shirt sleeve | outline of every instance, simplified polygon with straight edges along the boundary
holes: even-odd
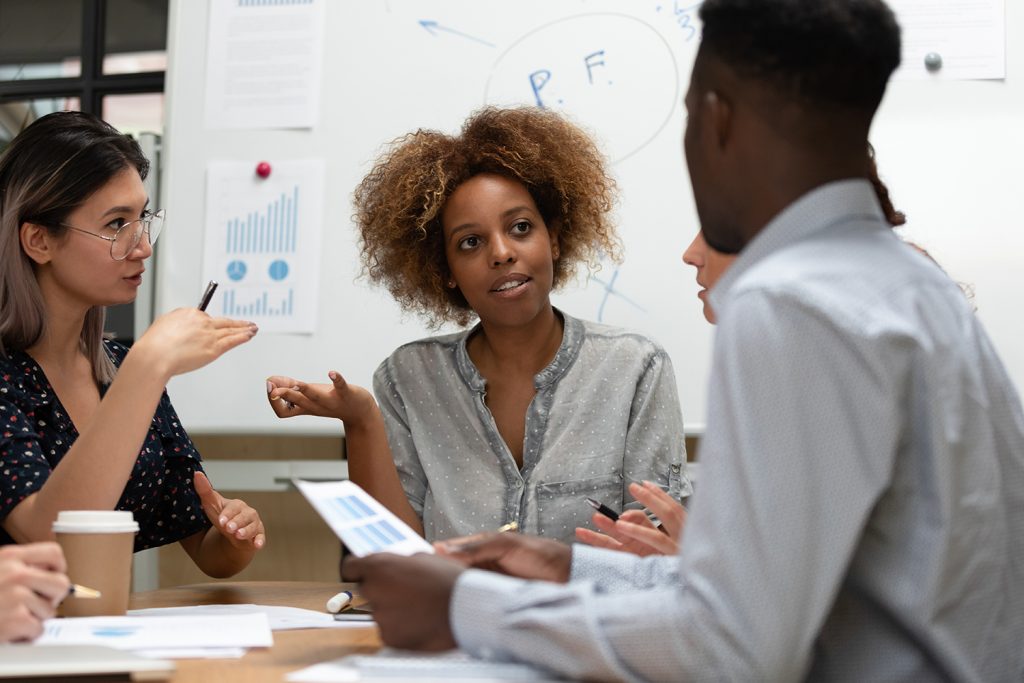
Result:
[[[419,455],[408,421],[404,402],[391,376],[388,359],[378,367],[373,377],[374,392],[384,419],[387,439],[405,495],[416,514],[422,519],[428,485],[426,474],[420,462]]]
[[[44,456],[31,416],[7,398],[0,397],[0,476],[0,524],[4,521],[9,513],[27,497],[42,488],[49,476],[51,468]]]
[[[692,494],[692,487],[686,475],[686,456],[684,428],[673,366],[667,354],[659,347],[638,380],[632,404],[626,440],[622,500],[633,501],[627,486],[633,481],[651,480],[678,501]],[[628,509],[643,509],[642,504],[634,501],[624,505]]]
[[[607,591],[598,583],[583,580],[564,585],[517,581],[477,571],[466,572],[457,582],[451,608],[453,631],[460,646],[477,655],[530,661],[564,674],[602,680],[796,680],[806,675],[813,643],[833,603],[869,513],[887,481],[899,426],[897,372],[880,366],[884,354],[869,353],[821,319],[797,305],[747,297],[733,301],[719,331],[713,364],[708,436],[703,449],[702,491],[693,502],[676,578],[666,575],[660,585],[640,589]],[[587,570],[574,568],[574,576],[582,578]],[[875,396],[870,402],[845,398]],[[573,561],[595,561],[577,554]],[[637,570],[626,566],[620,576]]]

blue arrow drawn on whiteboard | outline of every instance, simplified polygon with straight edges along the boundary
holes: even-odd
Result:
[[[482,44],[492,48],[496,45],[482,39],[453,29],[439,25],[437,21],[431,20],[419,20],[420,25],[434,36],[438,36],[438,32],[447,32]]]

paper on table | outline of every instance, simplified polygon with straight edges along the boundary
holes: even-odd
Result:
[[[224,648],[271,647],[273,640],[266,615],[261,613],[217,616],[140,616],[67,618],[49,619],[45,621],[43,634],[34,642],[38,645],[64,644],[101,645],[123,650],[132,650],[186,648]]]
[[[406,680],[431,681],[472,680],[477,682],[490,681],[526,681],[537,682],[558,680],[548,676],[544,671],[525,664],[506,662],[496,662],[477,659],[459,651],[431,654],[386,649],[373,656],[355,655],[315,665],[286,675],[286,680],[292,683],[336,683],[367,680]]]
[[[165,649],[161,648],[134,650],[134,654],[150,659],[239,659],[247,653],[247,648],[200,648],[173,648]]]
[[[408,526],[358,486],[350,481],[316,483],[299,480],[292,481],[354,555],[361,556],[383,551],[401,555],[411,555],[417,553],[434,553],[433,547]]]
[[[335,621],[332,614],[294,607],[247,604],[223,604],[140,609],[128,611],[128,615],[145,616],[196,616],[262,613],[267,616],[269,626],[272,631],[292,630],[299,629],[369,627],[374,625],[369,622],[347,622]]]

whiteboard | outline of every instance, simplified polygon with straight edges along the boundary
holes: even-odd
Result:
[[[605,264],[592,280],[573,283],[554,297],[556,305],[575,316],[644,330],[665,346],[674,362],[687,432],[700,433],[706,416],[705,396],[713,330],[703,319],[692,272],[679,258],[698,228],[681,149],[683,98],[698,39],[690,2],[625,0],[520,0],[514,2],[395,0],[328,2],[320,122],[309,130],[207,130],[203,124],[208,2],[171,0],[163,198],[169,222],[158,249],[157,311],[195,304],[202,290],[202,243],[206,211],[205,178],[209,161],[326,160],[318,324],[312,335],[263,334],[204,369],[172,380],[169,390],[185,426],[195,432],[338,432],[337,422],[306,417],[278,421],[265,402],[264,377],[279,373],[310,381],[326,381],[327,370],[336,369],[354,383],[369,386],[373,370],[398,345],[433,333],[419,319],[403,314],[387,293],[362,281],[349,197],[385,143],[419,127],[455,133],[468,113],[485,104],[542,103],[568,113],[593,133],[609,157],[622,194],[616,215],[626,250],[623,265]],[[1024,86],[1019,78],[1024,62],[1024,3],[1008,2],[1007,80],[995,82],[898,82],[891,85],[872,132],[882,172],[897,205],[910,219],[904,234],[925,246],[955,279],[973,285],[977,309],[1018,387],[1024,379],[1024,323],[1017,300],[1024,291]]]

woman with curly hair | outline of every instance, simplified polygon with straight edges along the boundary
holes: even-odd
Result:
[[[552,307],[550,292],[570,279],[581,263],[593,268],[602,254],[619,259],[619,243],[610,219],[616,187],[593,140],[555,112],[532,108],[486,108],[470,116],[457,137],[423,129],[394,142],[355,191],[356,223],[360,231],[363,263],[371,280],[384,284],[404,309],[422,314],[434,324],[479,322],[467,331],[415,341],[399,347],[374,374],[374,396],[331,371],[331,384],[308,384],[285,377],[270,377],[267,387],[274,411],[281,417],[312,413],[344,421],[350,477],[430,540],[473,533],[515,522],[522,531],[567,540],[589,519],[588,496],[614,507],[634,506],[626,488],[631,481],[652,480],[677,499],[688,494],[683,428],[672,366],[663,348],[641,334],[577,319]]]

